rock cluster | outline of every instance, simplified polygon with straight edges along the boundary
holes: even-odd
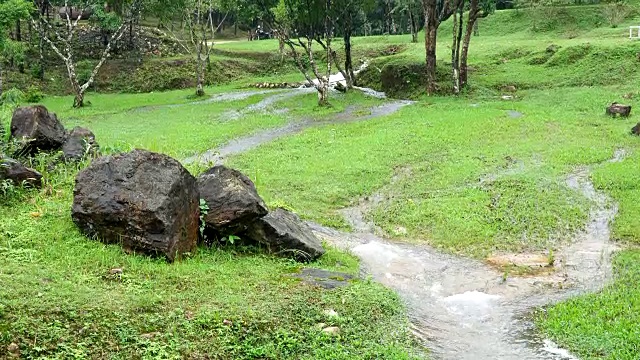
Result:
[[[109,243],[118,243],[127,251],[164,256],[169,262],[195,250],[199,237],[207,237],[210,242],[236,235],[245,242],[252,241],[263,246],[271,253],[304,261],[314,260],[324,253],[320,241],[311,230],[297,215],[282,209],[269,212],[251,180],[239,171],[222,166],[215,166],[195,178],[176,160],[164,155],[142,150],[99,158],[77,175],[72,210],[72,219],[87,236]]]
[[[21,107],[16,109],[12,116],[10,131],[11,140],[17,144],[17,149],[13,156],[17,158],[31,157],[41,152],[49,152],[62,151],[62,158],[66,161],[79,161],[88,156],[96,155],[98,148],[94,135],[90,130],[78,127],[74,128],[71,132],[67,132],[54,113],[49,112],[44,106],[37,105],[35,106]],[[0,181],[10,180],[15,186],[41,187],[42,183],[42,174],[33,169],[27,167],[17,160],[0,154]]]
[[[62,150],[64,159],[68,161],[82,159],[89,155],[95,155],[99,147],[95,140],[95,136],[90,130],[79,127],[74,128],[71,132],[67,132],[54,113],[49,112],[44,106],[37,105],[25,107],[19,107],[14,111],[11,122],[11,138],[19,144],[16,155],[21,156],[32,156],[40,152],[45,152]]]
[[[293,88],[299,88],[306,85],[304,84],[306,83],[291,83],[285,82],[281,83],[277,83],[259,82],[261,83],[250,84],[249,87],[264,88],[282,89]]]

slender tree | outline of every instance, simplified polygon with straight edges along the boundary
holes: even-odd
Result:
[[[64,0],[64,6],[66,11],[61,17],[65,24],[66,34],[61,33],[44,17],[40,16],[32,21],[33,26],[42,34],[45,42],[49,44],[54,53],[63,61],[67,70],[67,74],[75,94],[73,108],[79,108],[84,106],[85,93],[95,80],[96,76],[109,57],[114,44],[123,36],[128,21],[133,21],[134,17],[138,16],[141,9],[141,0],[133,0],[128,8],[126,21],[121,21],[106,44],[99,61],[92,71],[87,81],[80,85],[76,70],[76,61],[73,49],[73,45],[79,22],[84,18],[81,10],[77,14],[72,11],[70,0]],[[80,9],[85,9],[93,4],[86,2],[82,2]],[[58,45],[61,44],[62,48]]]
[[[467,86],[468,80],[468,56],[471,39],[479,18],[487,16],[493,12],[496,4],[496,0],[469,0],[466,25],[463,38],[463,10],[466,5],[465,0],[461,0],[458,4],[457,10],[454,14],[453,26],[454,34],[452,49],[452,65],[453,85],[454,93],[458,93]]]
[[[331,64],[335,58],[331,45],[331,39],[333,35],[333,22],[330,16],[333,6],[332,0],[281,0],[277,6],[270,11],[274,14],[273,25],[277,30],[277,34],[286,45],[298,68],[310,85],[314,86],[318,93],[318,105],[323,106],[328,105],[329,83],[329,78],[331,74]],[[326,51],[327,67],[327,72],[323,75],[314,56],[314,43],[322,45]],[[307,67],[306,61],[316,80],[312,79]]]

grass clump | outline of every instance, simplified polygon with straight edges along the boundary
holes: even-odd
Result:
[[[615,282],[607,287],[599,293],[581,296],[551,307],[537,314],[537,322],[542,331],[556,339],[562,346],[566,346],[575,354],[584,359],[605,359],[628,360],[636,359],[640,351],[640,311],[640,289],[638,285],[640,281],[640,250],[628,250],[620,253],[615,258],[614,265],[616,272]]]

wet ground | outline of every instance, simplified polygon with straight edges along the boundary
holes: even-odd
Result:
[[[520,277],[509,276],[488,263],[443,253],[431,247],[386,239],[375,225],[367,221],[366,213],[376,206],[384,206],[385,194],[375,194],[362,200],[358,205],[341,211],[355,232],[347,233],[310,223],[313,230],[320,238],[337,247],[351,252],[360,258],[365,272],[372,275],[376,280],[398,292],[407,303],[413,332],[430,349],[430,357],[437,359],[512,359],[516,360],[541,359],[577,359],[572,355],[549,340],[536,337],[530,317],[532,310],[582,293],[600,290],[611,277],[611,254],[618,249],[610,241],[609,225],[617,211],[616,205],[604,194],[597,191],[589,179],[591,167],[578,168],[566,178],[566,185],[594,202],[588,223],[569,245],[554,254],[507,254],[507,261],[520,262],[531,262],[548,270],[535,275]],[[185,160],[185,162],[221,163],[228,156],[246,151],[284,136],[292,135],[311,127],[365,120],[390,114],[411,103],[404,101],[391,101],[371,109],[368,114],[363,115],[353,107],[324,120],[298,120],[279,128],[266,130],[243,138],[236,139],[219,148]],[[278,91],[251,108],[239,111],[261,111],[296,91]],[[219,96],[217,101],[230,101],[254,95],[256,91]],[[514,163],[506,172],[517,172],[524,164]],[[620,161],[626,154],[619,150],[610,161]],[[516,112],[507,114],[512,117],[523,116]],[[492,178],[480,179],[478,186]]]
[[[299,133],[309,128],[335,124],[363,121],[392,114],[413,102],[404,100],[391,100],[383,104],[362,110],[354,106],[348,107],[343,111],[323,119],[303,119],[295,120],[281,127],[264,130],[251,135],[233,140],[218,148],[210,150],[202,154],[185,159],[183,163],[187,164],[198,162],[205,164],[214,163],[219,164],[223,163],[225,158],[232,155],[242,153],[264,144],[285,136]],[[292,90],[278,91],[259,102],[235,113],[238,117],[250,112],[264,111],[281,100],[315,91],[312,87]],[[243,95],[249,93],[244,91]]]
[[[609,224],[618,210],[605,195],[596,191],[589,179],[590,168],[581,168],[567,178],[567,185],[594,202],[588,224],[569,246],[547,260],[553,264],[551,271],[535,276],[511,277],[483,262],[445,254],[428,246],[390,241],[378,235],[375,225],[367,222],[365,213],[374,204],[382,202],[382,196],[372,196],[355,207],[343,210],[343,213],[354,229],[355,233],[346,233],[312,224],[314,231],[324,240],[338,247],[350,251],[361,259],[364,267],[378,281],[394,289],[407,301],[414,332],[432,352],[432,358],[441,359],[577,359],[567,351],[559,348],[549,340],[537,338],[532,333],[532,324],[528,317],[533,309],[588,291],[598,291],[611,277],[611,255],[617,248],[609,240]],[[618,151],[612,161],[619,161],[625,153]]]

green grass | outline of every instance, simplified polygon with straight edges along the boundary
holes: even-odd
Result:
[[[410,339],[404,307],[397,295],[380,285],[366,280],[354,280],[348,287],[329,291],[308,286],[287,276],[300,268],[301,264],[265,255],[260,249],[225,247],[199,250],[188,259],[175,264],[136,255],[128,255],[116,246],[106,246],[83,237],[70,220],[73,184],[77,168],[60,166],[54,170],[47,168],[46,158],[38,158],[31,165],[44,173],[47,183],[42,191],[17,191],[2,197],[0,207],[0,255],[3,261],[0,271],[0,350],[16,343],[23,358],[101,358],[180,359],[184,358],[235,359],[351,359],[358,358],[413,359],[416,346]],[[232,138],[285,123],[304,113],[319,119],[343,110],[351,103],[378,103],[356,94],[333,97],[331,107],[317,111],[315,103],[307,98],[293,97],[273,107],[293,107],[291,114],[248,113],[240,119],[230,120],[223,115],[228,111],[241,109],[262,99],[264,94],[236,102],[189,104],[184,90],[153,95],[97,95],[91,97],[95,105],[79,110],[68,109],[69,97],[45,99],[46,106],[59,113],[66,127],[80,125],[90,127],[106,152],[142,147],[180,157],[206,150]],[[327,254],[309,266],[358,274],[358,261],[348,254],[329,248]],[[318,326],[319,322],[341,328],[338,336],[325,335]],[[123,277],[109,275],[111,268],[124,268]],[[329,308],[340,315],[334,318],[323,314]],[[190,168],[194,173],[202,167],[193,164]],[[227,89],[210,89],[211,93]]]
[[[640,306],[640,290],[638,286],[640,279],[640,251],[622,251],[615,257],[616,281],[601,292],[596,294],[580,296],[537,313],[538,324],[545,333],[551,336],[562,344],[569,346],[574,353],[584,360],[599,359],[637,359],[640,352],[640,316],[638,310]]]
[[[308,218],[341,228],[347,226],[337,210],[350,205],[357,199],[381,190],[392,198],[370,214],[371,219],[392,235],[397,225],[407,228],[409,238],[419,238],[444,249],[469,255],[482,257],[499,250],[517,251],[546,249],[558,246],[582,226],[587,216],[590,205],[583,197],[565,185],[565,178],[576,166],[600,163],[610,158],[617,147],[625,147],[632,153],[639,145],[628,133],[631,121],[613,121],[603,115],[604,99],[615,89],[607,88],[571,88],[570,90],[532,91],[526,94],[526,101],[514,102],[486,100],[473,107],[471,99],[433,99],[431,103],[423,102],[401,110],[398,114],[365,122],[311,129],[298,136],[282,139],[231,159],[231,164],[251,174],[268,200],[288,204]],[[512,108],[525,114],[519,119],[511,119],[507,113]],[[401,174],[395,181],[389,182],[395,173]]]
[[[640,141],[628,134],[636,119],[613,119],[603,116],[605,105],[617,100],[639,107],[637,59],[640,43],[626,40],[626,26],[638,21],[632,16],[617,29],[606,27],[598,7],[568,7],[543,16],[525,11],[501,11],[481,21],[479,37],[473,37],[470,56],[472,90],[460,97],[427,97],[423,95],[424,43],[411,44],[409,35],[353,38],[357,59],[373,59],[363,78],[367,83],[419,101],[391,116],[355,123],[325,125],[289,136],[229,159],[229,164],[249,174],[268,203],[294,209],[305,218],[343,229],[349,226],[337,211],[379,191],[386,199],[366,215],[391,236],[430,244],[446,251],[481,259],[495,252],[546,251],[564,246],[584,225],[593,204],[565,184],[566,177],[578,167],[591,166],[594,186],[611,196],[619,207],[611,237],[630,248],[615,257],[616,280],[600,293],[581,296],[548,308],[537,316],[540,331],[585,359],[635,359],[640,351],[638,327],[640,308],[640,251],[633,249],[640,241],[639,179]],[[74,169],[64,168],[52,174],[39,164],[49,181],[44,191],[20,193],[0,204],[0,350],[15,341],[26,358],[100,357],[102,352],[115,356],[139,358],[306,358],[310,359],[409,358],[412,348],[400,299],[381,286],[361,280],[344,289],[326,292],[305,286],[286,277],[300,265],[266,256],[252,248],[201,249],[186,261],[171,265],[144,257],[124,255],[118,248],[91,242],[80,235],[68,218]],[[262,94],[240,102],[189,104],[192,89],[148,94],[88,94],[93,106],[80,110],[70,109],[71,97],[48,97],[43,103],[58,113],[67,127],[78,125],[90,127],[106,152],[141,147],[182,158],[216,147],[229,140],[300,118],[323,120],[354,105],[358,114],[382,102],[356,94],[332,97],[332,108],[317,109],[315,94],[286,99],[273,108],[289,108],[289,112],[250,113],[237,120],[227,119],[224,112],[241,109],[264,98]],[[235,56],[234,70],[253,66],[261,58],[272,59],[277,41],[239,42],[216,45],[215,61],[222,64]],[[300,75],[274,61],[273,70],[248,74],[231,84],[207,89],[210,94],[262,81],[302,81]],[[439,75],[444,89],[449,82],[450,22],[439,28]],[[358,266],[354,258],[334,249],[313,266],[355,273]],[[334,323],[343,329],[339,338],[326,337],[315,329],[328,307],[342,315]],[[516,85],[515,101],[499,100],[504,85]],[[617,149],[626,149],[627,157],[620,163],[607,163]],[[123,279],[109,278],[108,269],[124,267]],[[512,119],[509,110],[521,112],[524,116]],[[152,70],[140,82],[154,80]],[[157,84],[170,84],[170,73]]]

